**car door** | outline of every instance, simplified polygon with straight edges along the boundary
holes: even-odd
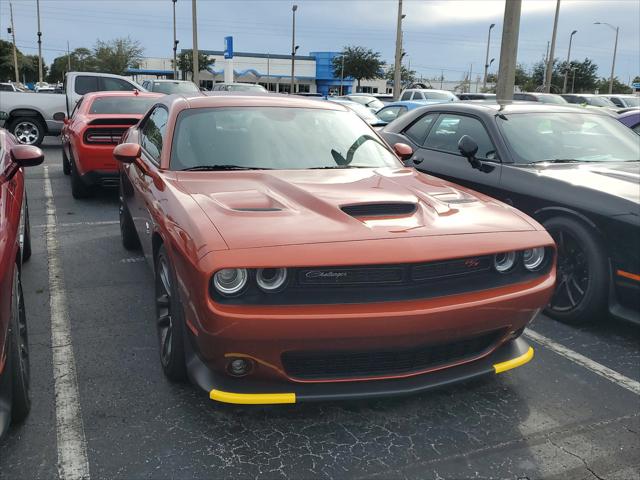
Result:
[[[419,170],[491,195],[495,193],[499,186],[501,171],[501,165],[496,148],[485,126],[479,118],[472,116],[458,113],[434,112],[421,117],[404,131],[404,136],[411,140],[418,147],[408,165],[413,164]],[[478,145],[478,151],[476,158],[481,161],[481,169],[472,168],[469,162],[458,150],[458,143],[460,138],[465,135],[472,137]]]
[[[159,192],[154,179],[158,178],[160,166],[160,160],[162,152],[168,118],[168,111],[165,106],[156,105],[146,118],[140,130],[139,141],[141,148],[141,165],[131,164],[129,178],[133,185],[134,197],[131,202],[134,211],[130,210],[143,250],[145,257],[152,263],[152,235],[155,230],[155,226],[160,216]]]

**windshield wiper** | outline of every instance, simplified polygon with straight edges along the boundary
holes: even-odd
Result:
[[[374,167],[364,166],[344,165],[334,165],[330,166],[326,166],[310,167],[306,168],[310,170],[319,169],[341,169],[362,168],[376,168]]]
[[[546,159],[548,160],[544,160],[533,162],[534,163],[582,163],[582,161],[581,160],[573,159]]]
[[[261,167],[250,167],[235,165],[201,165],[183,169],[180,171],[213,171],[236,170],[271,170],[271,168]]]

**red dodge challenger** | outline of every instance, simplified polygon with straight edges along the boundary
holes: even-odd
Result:
[[[555,280],[555,244],[541,225],[511,207],[474,192],[404,167],[398,157],[410,154],[410,148],[400,143],[391,148],[362,120],[342,106],[329,102],[265,95],[175,96],[160,98],[137,126],[131,127],[113,154],[120,162],[120,226],[125,248],[141,247],[155,271],[155,302],[161,366],[171,380],[188,377],[219,402],[262,404],[406,394],[520,366],[533,358],[532,349],[520,335],[527,324],[549,300]]]
[[[117,186],[117,164],[113,158],[113,149],[125,131],[140,120],[149,107],[162,94],[152,93],[143,93],[136,91],[106,91],[85,94],[79,101],[61,131],[63,164],[64,173],[71,176],[71,189],[74,198],[84,198],[90,195],[93,187],[100,185],[105,186]]]
[[[29,362],[27,328],[20,276],[22,262],[27,260],[31,254],[28,211],[23,172],[21,168],[40,164],[45,159],[40,149],[33,146],[19,145],[13,136],[4,129],[0,129],[0,437],[5,433],[11,420],[18,422],[25,418],[30,408],[29,383]]]

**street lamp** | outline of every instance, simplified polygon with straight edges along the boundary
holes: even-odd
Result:
[[[614,77],[615,66],[617,49],[618,37],[619,31],[619,27],[615,27],[609,23],[603,22],[594,22],[595,25],[605,25],[607,26],[616,32],[615,41],[614,45],[613,58],[611,72],[609,87],[609,94],[611,95],[612,93]]]
[[[173,61],[174,79],[177,79],[178,75],[177,74],[177,47],[179,42],[176,37],[176,0],[172,0],[173,6]]]
[[[572,84],[571,92],[572,94],[574,93],[575,81],[575,76],[577,68],[575,68],[575,67],[571,69],[573,73]]]
[[[487,47],[486,49],[485,66],[483,84],[483,91],[486,90],[487,76],[488,69],[490,65],[489,60],[489,50],[490,46],[491,30],[495,27],[495,23],[492,23],[489,28],[488,33]]]
[[[567,87],[568,76],[570,68],[570,60],[572,41],[573,35],[577,34],[577,30],[573,30],[571,34],[570,33],[570,38],[568,51],[566,64],[565,69],[564,83],[563,86],[562,93],[566,93]]]
[[[295,54],[298,47],[295,44],[295,20],[296,12],[298,7],[295,3],[292,7],[292,36],[291,59],[291,77],[290,94],[294,94],[294,83],[295,61]]]

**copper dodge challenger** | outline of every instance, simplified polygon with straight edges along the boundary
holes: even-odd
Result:
[[[170,380],[190,379],[217,402],[263,404],[407,394],[520,366],[531,359],[534,351],[520,336],[525,326],[550,298],[555,280],[555,248],[552,239],[538,223],[512,208],[485,196],[404,167],[399,158],[411,153],[407,144],[387,145],[367,124],[341,105],[316,100],[265,95],[196,95],[159,98],[138,125],[131,127],[113,153],[120,162],[120,227],[125,248],[141,248],[155,272],[155,302],[161,366]]]

